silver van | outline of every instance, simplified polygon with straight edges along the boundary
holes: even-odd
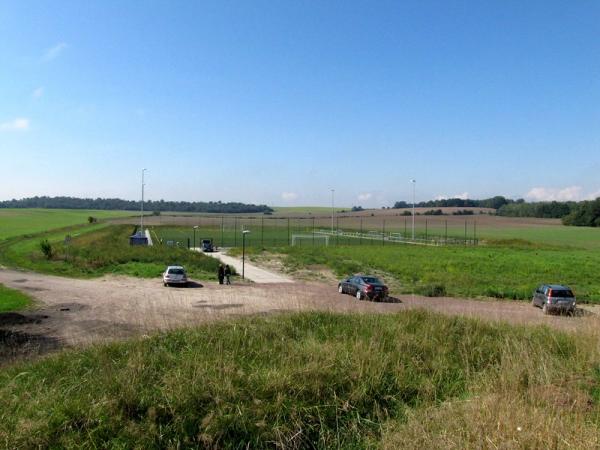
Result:
[[[546,314],[555,311],[561,312],[574,313],[576,306],[576,300],[575,296],[569,287],[561,285],[541,285],[533,293],[532,305],[535,306],[541,307],[545,315]]]

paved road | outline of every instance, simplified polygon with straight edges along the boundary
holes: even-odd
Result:
[[[271,283],[294,283],[294,280],[290,278],[277,273],[272,272],[256,266],[246,260],[244,273],[246,278],[256,283],[266,284]],[[220,252],[206,253],[206,254],[220,260],[225,264],[232,266],[240,275],[242,272],[242,262],[241,258],[232,257]],[[200,249],[194,249],[198,251]]]

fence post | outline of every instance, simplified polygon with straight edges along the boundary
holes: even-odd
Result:
[[[404,233],[403,238],[406,239],[407,233],[407,219],[405,216],[404,221]]]
[[[315,217],[312,217],[312,243],[314,247],[315,241]]]
[[[425,219],[425,239],[427,242],[428,236],[428,219]]]
[[[291,244],[290,239],[290,219],[288,216],[287,221],[287,230],[288,246],[292,245]]]
[[[265,216],[261,217],[261,248],[264,247],[264,217]]]
[[[386,245],[385,244],[385,219],[383,219],[382,228],[382,246]]]
[[[237,217],[238,216],[234,217],[234,247],[237,247]]]
[[[221,245],[219,246],[223,247],[224,241],[224,216],[222,216],[221,219]]]
[[[464,238],[464,245],[467,245],[467,221],[465,218]]]
[[[362,245],[363,226],[363,220],[361,216],[360,223],[360,232],[359,241],[359,245]]]
[[[339,217],[336,216],[336,246],[340,245],[339,244]]]
[[[476,220],[474,220],[474,225],[473,223],[474,228],[473,233],[474,238],[473,245],[477,245],[477,237],[476,230],[477,232],[476,224]]]
[[[447,220],[445,220],[445,244],[447,244],[448,238],[448,233]]]

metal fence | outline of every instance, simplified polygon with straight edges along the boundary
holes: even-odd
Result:
[[[236,247],[242,245],[242,231],[246,230],[246,246],[277,247],[295,245],[307,246],[366,245],[428,245],[432,246],[451,245],[473,246],[478,244],[476,218],[464,219],[453,218],[441,219],[418,217],[413,228],[411,217],[337,217],[332,221],[330,217],[271,217],[191,216],[186,218],[185,224],[169,220],[161,221],[152,227],[155,239],[164,244],[168,242],[173,245],[199,247],[202,239],[211,239],[218,247]]]

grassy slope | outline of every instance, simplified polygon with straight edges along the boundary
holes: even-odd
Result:
[[[409,434],[425,442],[434,442],[440,427],[453,431],[458,448],[479,443],[489,446],[481,432],[490,434],[494,446],[514,437],[516,425],[511,420],[533,410],[536,421],[521,424],[544,429],[533,437],[538,448],[584,444],[593,446],[599,422],[598,405],[591,394],[598,384],[592,368],[599,362],[594,344],[544,328],[518,328],[412,311],[392,316],[312,313],[266,318],[252,318],[208,325],[192,330],[182,330],[148,339],[65,352],[34,363],[21,364],[0,372],[0,441],[9,448],[55,447],[146,448],[206,447],[231,448],[280,446],[290,448],[331,447],[358,448],[383,442],[393,448]],[[493,418],[457,427],[491,406],[478,400],[471,404],[472,411],[460,409],[466,398],[497,398],[524,403],[501,420],[511,426],[503,430]],[[419,429],[417,421],[438,412],[446,420],[428,429]],[[562,392],[559,401],[572,398],[582,402],[578,408],[563,407],[554,396],[540,396],[541,392]],[[529,433],[514,438],[515,446],[532,440]],[[458,417],[444,413],[453,404]]]
[[[202,254],[190,252],[184,249],[170,248],[165,246],[143,247],[132,247],[128,245],[128,238],[132,230],[132,226],[108,226],[101,224],[81,227],[70,231],[73,239],[68,249],[64,247],[63,242],[66,231],[60,230],[34,237],[16,238],[0,247],[0,263],[10,266],[24,268],[40,272],[75,277],[92,277],[112,273],[151,278],[160,276],[167,265],[185,265],[191,277],[215,278],[218,262]],[[44,237],[54,244],[55,255],[51,260],[47,260],[40,251],[39,244]]]
[[[37,233],[70,226],[86,223],[89,216],[92,216],[98,219],[102,219],[123,216],[129,216],[135,213],[123,211],[70,210],[52,209],[0,209],[0,240],[21,235]]]
[[[282,249],[287,255],[285,262],[291,269],[317,264],[328,266],[340,276],[367,271],[383,272],[392,277],[400,284],[402,292],[428,294],[435,286],[442,287],[447,295],[474,297],[480,296],[528,299],[536,285],[543,283],[563,283],[572,287],[581,300],[600,302],[600,281],[597,276],[600,265],[600,254],[582,249],[572,249],[527,247],[517,248],[501,246],[493,247],[419,247],[415,246],[353,247],[294,247]]]
[[[4,312],[20,310],[26,308],[32,304],[32,299],[27,295],[19,291],[5,287],[4,285],[0,284],[0,312]]]

